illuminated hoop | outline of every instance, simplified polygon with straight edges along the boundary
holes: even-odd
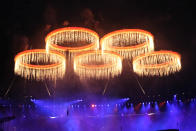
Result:
[[[94,50],[99,48],[99,37],[97,33],[89,29],[80,27],[66,27],[64,28],[56,29],[48,34],[45,39],[46,45],[46,50],[55,50],[64,54],[68,54],[70,57],[73,56],[79,52],[90,50]]]
[[[124,58],[127,59],[131,59],[137,56],[145,53],[150,52],[154,50],[154,41],[153,43],[154,38],[152,34],[149,32],[143,30],[137,29],[124,29],[115,31],[112,32],[107,34],[102,38],[100,42],[102,50],[106,50],[113,51],[119,54]]]
[[[38,81],[44,80],[47,79],[51,80],[55,80],[64,76],[65,72],[65,58],[63,54],[53,51],[51,51],[47,53],[46,50],[42,49],[34,49],[32,50],[28,50],[18,53],[15,57],[15,70],[14,68],[15,74],[16,74],[21,76],[27,79],[34,79]],[[40,66],[40,63],[44,63],[42,64]]]
[[[155,51],[155,52],[144,54],[133,59],[133,68],[134,72],[138,74],[139,75],[144,76],[142,75],[149,76],[147,75],[156,76],[161,76],[168,75],[175,72],[179,71],[181,68],[181,58],[179,54],[175,52],[169,51]]]
[[[103,79],[112,78],[120,74],[122,70],[122,61],[121,57],[117,54],[113,52],[107,51],[86,51],[88,52],[83,52],[77,55],[74,59],[74,72],[82,79],[88,78]]]

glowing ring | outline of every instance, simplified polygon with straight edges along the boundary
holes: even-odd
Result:
[[[132,59],[132,58],[145,53],[150,52],[154,50],[154,38],[152,34],[151,33],[144,30],[138,29],[124,29],[120,30],[114,31],[105,35],[100,41],[101,46],[102,50],[108,50],[113,51],[121,55],[123,58],[128,59]]]
[[[116,53],[108,51],[87,51],[79,54],[74,58],[74,71],[81,79],[90,78],[101,79],[110,78],[114,77],[118,75],[122,72],[122,58]],[[95,62],[97,63],[94,63]],[[98,63],[100,64],[97,64]]]
[[[46,50],[55,50],[64,54],[67,52],[72,56],[79,52],[90,50],[94,50],[99,48],[99,37],[97,33],[89,29],[80,27],[67,27],[63,28],[57,29],[48,34],[45,39],[46,45]],[[71,48],[69,44],[68,44],[65,46],[62,45],[66,42],[72,43],[76,44],[77,43],[85,42],[85,45],[79,45],[77,48],[74,44]],[[87,43],[89,44],[86,44]]]
[[[180,54],[176,53],[177,52],[167,51],[155,51],[155,52],[144,54],[133,59],[133,71],[139,75],[144,76],[142,75],[160,76],[168,75],[175,72],[179,71],[181,68],[181,58]]]
[[[34,79],[39,81],[44,79],[55,80],[64,76],[65,72],[65,59],[64,55],[55,51],[46,52],[46,50],[44,49],[34,49],[32,50],[28,50],[21,52],[16,55],[14,59],[15,61],[15,66],[14,70],[15,74],[19,75],[27,79]],[[52,61],[52,64],[40,65],[37,64],[38,62],[47,63],[51,63]],[[32,62],[36,63],[36,64],[32,64]]]

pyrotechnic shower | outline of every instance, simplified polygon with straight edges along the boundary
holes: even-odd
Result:
[[[28,50],[21,52],[15,56],[15,70],[14,68],[15,74],[16,74],[21,76],[27,79],[33,79],[38,80],[38,81],[47,79],[51,80],[55,80],[59,78],[63,78],[63,77],[65,73],[65,58],[63,54],[54,51],[50,51],[48,54],[45,49],[36,49],[32,50]]]
[[[122,61],[120,55],[119,55],[116,53],[108,51],[86,51],[88,52],[84,52],[77,55],[74,60],[74,69],[75,73],[83,79],[90,78],[102,79],[105,78],[112,78],[120,74],[122,70]]]

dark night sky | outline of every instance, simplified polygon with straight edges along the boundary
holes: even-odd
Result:
[[[31,0],[11,0],[1,5],[1,32],[2,36],[1,47],[1,71],[0,96],[4,95],[14,76],[13,71],[14,63],[13,59],[15,55],[24,45],[21,44],[14,41],[19,36],[26,36],[29,40],[29,46],[32,48],[44,48],[44,37],[46,34],[41,33],[46,24],[52,24],[53,29],[58,28],[64,20],[68,20],[71,26],[81,26],[80,12],[85,8],[89,8],[93,11],[96,20],[100,21],[100,24],[103,29],[105,34],[118,29],[129,28],[138,28],[150,31],[154,35],[155,41],[155,50],[171,50],[179,52],[182,56],[182,69],[180,72],[170,76],[161,78],[155,77],[140,77],[136,76],[141,83],[147,94],[148,95],[157,94],[180,93],[184,92],[196,95],[195,82],[194,84],[195,76],[195,53],[196,33],[193,31],[196,29],[194,17],[195,9],[194,4],[186,0],[172,0],[157,1],[119,0],[105,0],[107,1],[101,0],[73,0],[67,1],[59,0],[55,1]],[[119,78],[115,78],[111,81],[106,95],[125,96],[142,95],[135,78],[135,74],[131,72],[127,73],[129,70],[126,65],[126,70]],[[82,83],[87,83],[89,87],[103,86],[95,84],[96,82],[83,82],[75,84],[77,81],[66,82],[59,82],[59,88],[56,92],[60,91],[61,95],[70,94],[81,91],[80,87]],[[12,89],[8,95],[12,97],[14,96],[18,97],[24,95],[23,92],[24,80],[18,77]],[[44,95],[41,96],[48,96],[44,86],[38,85],[41,83],[33,84],[31,82],[26,85],[30,87],[29,92],[40,97],[41,91]]]

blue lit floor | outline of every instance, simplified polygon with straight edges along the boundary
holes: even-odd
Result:
[[[11,121],[4,124],[4,127],[5,131],[11,131],[15,129],[17,131],[145,131],[169,129],[180,129],[180,131],[185,131],[196,130],[196,116],[194,112],[169,112],[153,114],[117,114],[104,115],[100,116],[92,115],[85,115],[77,113],[75,114],[71,114],[67,116],[46,116],[38,115],[34,112],[33,114],[29,114],[29,116],[23,117],[25,116],[18,117],[14,120]]]
[[[135,112],[137,105],[128,108],[126,107],[121,107],[115,108],[116,105],[101,105],[91,106],[91,105],[87,107],[83,105],[73,107],[69,106],[69,109],[66,104],[63,107],[62,105],[54,107],[50,106],[43,107],[41,104],[34,109],[29,108],[29,109],[20,108],[19,110],[10,110],[7,115],[12,114],[16,115],[16,119],[4,123],[0,128],[2,128],[6,131],[152,131],[168,129],[178,129],[181,131],[196,131],[196,106],[195,102],[191,102],[187,104],[181,102],[179,103],[170,103],[165,102],[165,106],[166,110],[162,111],[159,110],[159,105],[152,107],[148,104],[140,104],[139,112]],[[2,112],[0,115],[3,115]]]

